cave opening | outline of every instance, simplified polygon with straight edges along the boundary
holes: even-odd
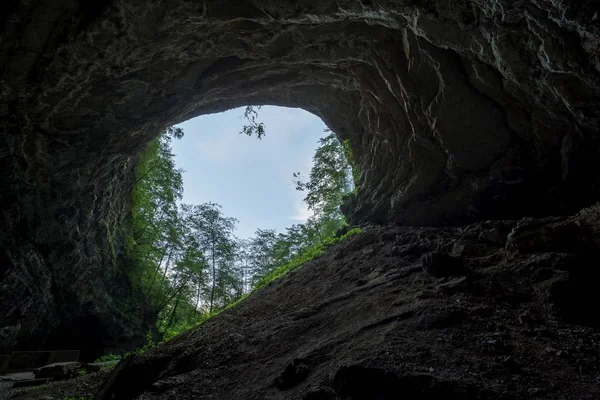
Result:
[[[358,227],[351,227],[341,208],[355,196],[354,178],[358,171],[351,165],[352,156],[348,142],[341,142],[318,117],[301,109],[267,106],[246,107],[198,117],[168,129],[149,144],[137,159],[131,209],[131,229],[126,241],[127,272],[147,301],[156,311],[155,340],[166,340],[200,323],[300,264],[319,255],[329,246],[358,231]]]
[[[328,129],[321,119],[301,109],[272,106],[263,106],[258,112],[260,122],[264,124],[266,135],[260,140],[254,135],[250,137],[242,133],[242,129],[248,122],[244,116],[244,107],[232,109],[221,113],[200,116],[177,125],[185,132],[183,138],[171,142],[176,167],[183,169],[183,203],[198,204],[211,201],[222,205],[225,213],[238,219],[236,234],[241,238],[251,237],[257,228],[283,230],[293,223],[306,221],[310,214],[303,200],[305,193],[296,189],[293,174],[300,172],[304,179],[308,178],[319,139],[327,135],[324,131]]]
[[[419,226],[449,226],[484,220],[572,214],[600,198],[600,175],[589,172],[597,170],[599,157],[598,132],[600,88],[596,5],[590,0],[577,5],[542,2],[511,5],[510,10],[468,2],[325,1],[177,2],[106,1],[89,8],[72,1],[51,2],[10,2],[10,15],[1,20],[0,163],[0,216],[1,274],[0,349],[8,351],[29,342],[29,337],[55,336],[63,321],[83,320],[92,314],[115,328],[105,342],[106,351],[144,340],[152,317],[119,268],[125,250],[135,159],[160,130],[191,118],[249,104],[268,104],[302,108],[320,117],[343,141],[348,140],[361,172],[351,222]],[[124,323],[119,323],[125,305],[135,313]],[[95,306],[84,310],[90,298]]]

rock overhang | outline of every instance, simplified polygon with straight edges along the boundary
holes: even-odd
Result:
[[[24,299],[3,316],[7,343],[26,332],[18,323],[28,311],[37,316],[25,326],[58,327],[63,314],[102,314],[101,306],[82,313],[68,306],[85,300],[65,287],[70,276],[80,277],[68,283],[76,288],[91,278],[100,281],[97,298],[109,291],[112,247],[120,251],[122,244],[111,230],[116,243],[106,243],[107,229],[115,229],[126,219],[134,156],[166,126],[197,116],[247,104],[267,104],[300,107],[320,117],[343,140],[349,139],[361,175],[351,219],[357,223],[369,222],[417,225],[445,225],[487,219],[572,213],[598,199],[600,178],[591,172],[597,169],[600,83],[598,7],[593,0],[558,5],[541,1],[514,2],[374,1],[146,1],[122,0],[94,2],[94,7],[68,0],[30,3],[10,2],[0,45],[0,119],[4,123],[0,138],[3,244],[8,265],[3,282],[8,303],[15,296]],[[17,282],[24,279],[48,281],[47,287],[32,288]]]

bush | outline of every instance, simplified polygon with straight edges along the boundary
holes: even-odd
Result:
[[[104,355],[95,360],[94,363],[99,363],[112,361],[121,360],[121,355],[113,354],[106,354],[108,355]]]

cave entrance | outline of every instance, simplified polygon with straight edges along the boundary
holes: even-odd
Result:
[[[536,2],[533,12],[528,1],[505,12],[484,2],[306,1],[102,1],[90,8],[75,1],[58,0],[51,2],[12,2],[0,24],[2,41],[1,66],[0,204],[0,244],[7,256],[0,255],[2,282],[0,322],[0,349],[10,349],[57,330],[61,322],[87,317],[79,306],[62,316],[61,303],[85,304],[91,298],[103,305],[92,312],[107,325],[118,319],[121,307],[103,299],[128,298],[128,309],[143,310],[126,283],[117,284],[118,260],[126,244],[122,227],[130,191],[130,163],[165,126],[247,104],[267,104],[300,107],[317,115],[343,140],[349,139],[361,172],[353,215],[354,222],[430,225],[464,224],[469,221],[573,213],[600,197],[600,174],[593,174],[600,160],[598,143],[599,99],[598,29],[592,2]],[[139,336],[147,321],[146,317],[114,330],[111,347]],[[32,318],[25,318],[19,310],[28,310]]]
[[[348,159],[352,159],[348,144],[339,140],[320,118],[302,109],[271,106],[248,106],[220,113],[201,116],[170,128],[150,143],[137,160],[135,186],[133,190],[131,245],[125,248],[137,282],[147,300],[156,308],[158,316],[156,329],[160,339],[169,338],[193,326],[306,261],[319,255],[330,245],[342,239],[351,229],[341,207],[343,202],[354,196],[354,172]]]
[[[283,230],[292,224],[306,222],[310,212],[303,201],[305,194],[296,189],[293,174],[299,172],[306,178],[310,172],[312,161],[319,139],[325,136],[327,127],[320,118],[302,109],[264,105],[259,111],[259,120],[266,127],[266,135],[259,141],[255,136],[249,137],[240,132],[248,122],[244,116],[244,106],[220,113],[200,116],[178,125],[186,133],[182,139],[171,141],[177,167],[183,169],[183,183],[184,189],[182,202],[190,204],[200,204],[211,201],[222,205],[224,213],[236,217],[239,221],[236,233],[240,238],[247,238],[253,235],[257,228]]]

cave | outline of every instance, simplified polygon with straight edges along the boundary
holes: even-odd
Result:
[[[507,1],[287,0],[219,1],[55,0],[3,2],[0,23],[0,247],[0,351],[45,349],[65,344],[60,333],[71,328],[94,339],[102,326],[103,345],[90,344],[89,355],[138,347],[151,325],[154,316],[123,271],[123,233],[126,228],[136,154],[165,128],[197,116],[249,104],[299,107],[320,117],[343,140],[349,140],[360,171],[356,201],[347,211],[353,224],[452,227],[479,221],[569,215],[596,202],[600,193],[598,130],[600,114],[600,23],[598,2]]]

